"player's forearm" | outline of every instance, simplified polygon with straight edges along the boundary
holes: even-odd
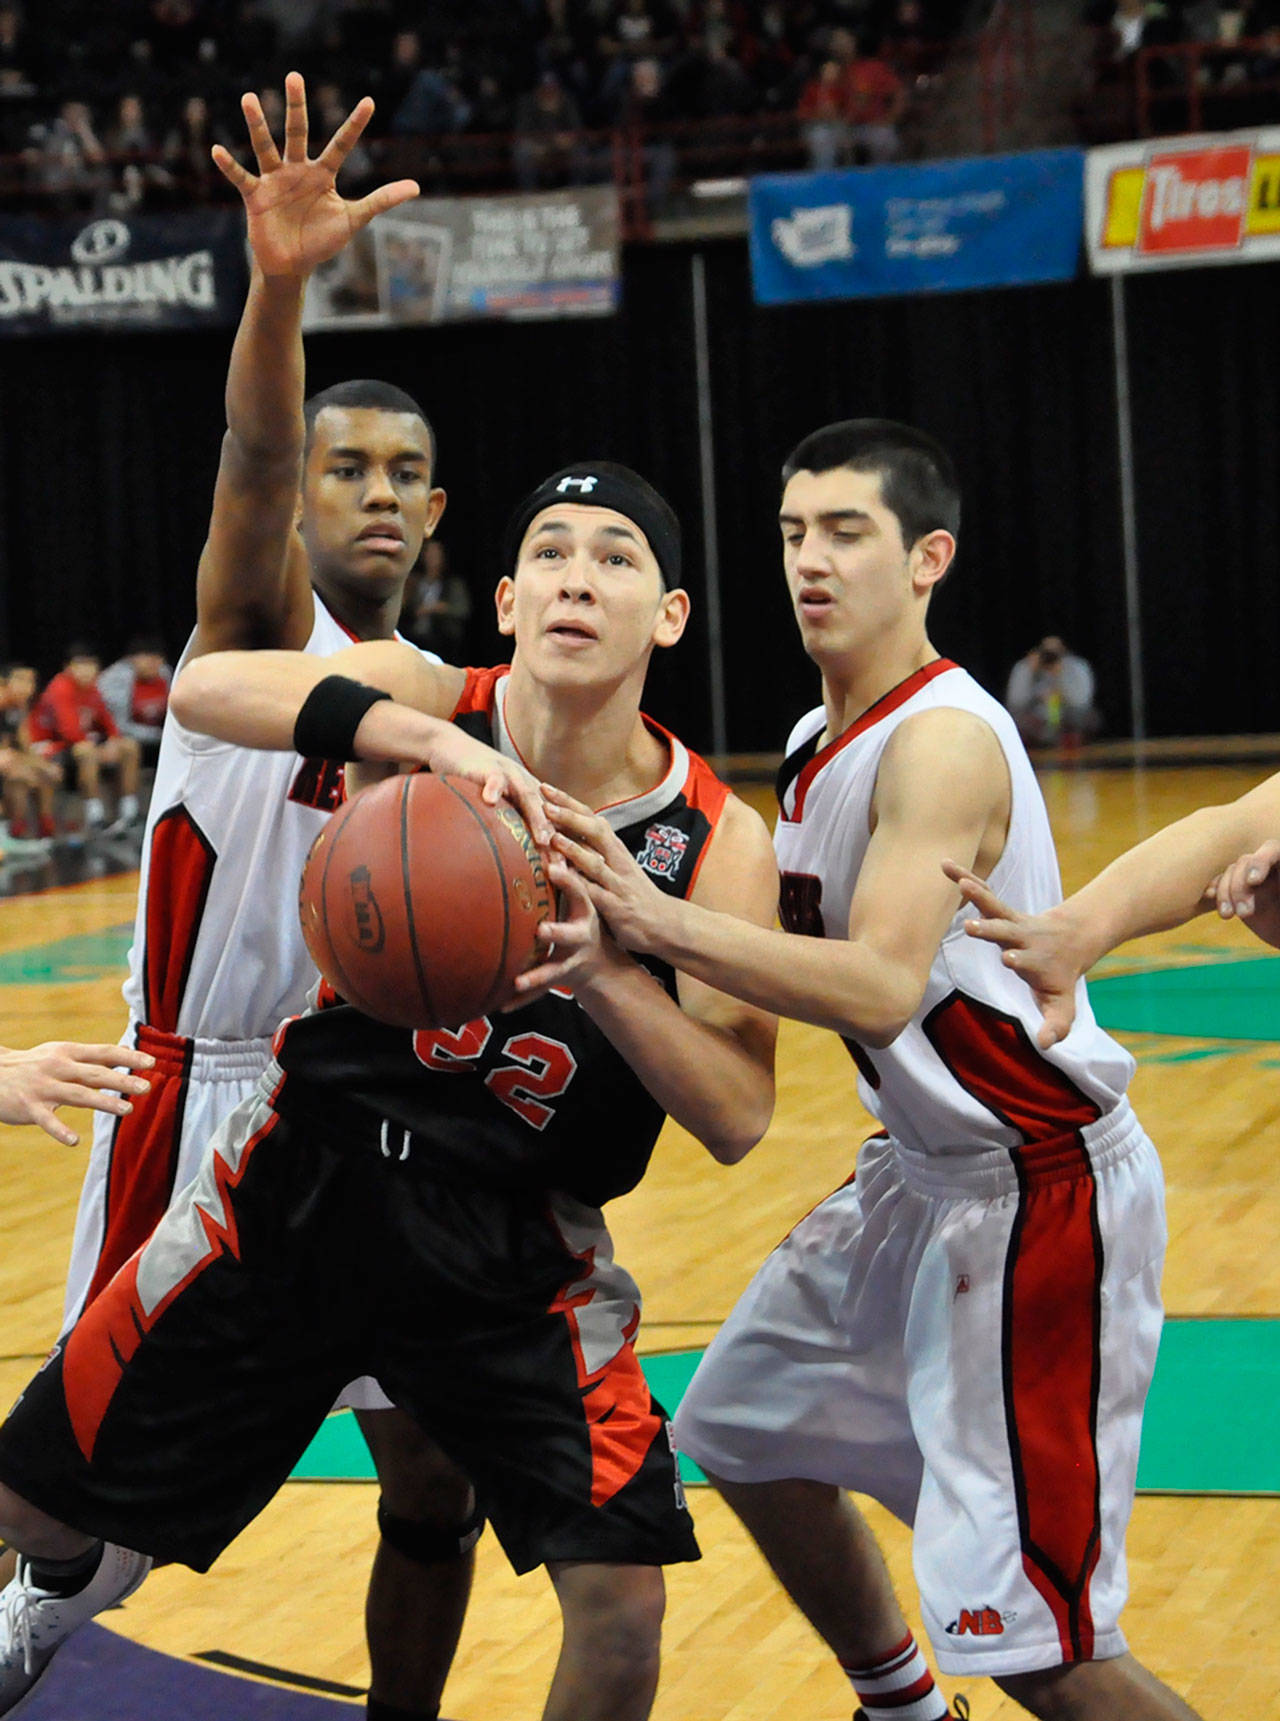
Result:
[[[1214,878],[1241,855],[1280,831],[1280,822],[1270,818],[1251,796],[1225,806],[1203,808],[1167,827],[1117,858],[1092,881],[1065,901],[1060,912],[1069,922],[1078,947],[1082,973],[1109,950],[1129,939],[1183,924],[1208,907],[1203,893]]]
[[[716,1160],[726,1164],[739,1162],[764,1135],[772,1116],[774,1101],[772,1058],[763,1046],[758,1053],[748,1049],[734,1034],[698,1020],[681,1009],[652,974],[627,957],[614,964],[593,984],[579,989],[577,999],[670,1117],[701,1142]]]
[[[766,929],[685,901],[671,900],[664,930],[651,948],[677,969],[739,999],[773,1013],[829,1029],[873,1047],[888,1045],[901,1032],[919,1005],[924,988],[910,972],[861,943],[799,935]]]
[[[302,308],[305,289],[305,277],[265,277],[255,266],[245,307],[232,350],[226,386],[226,414],[229,437],[239,450],[278,469],[301,459],[304,438],[303,406],[305,375],[302,335]]]

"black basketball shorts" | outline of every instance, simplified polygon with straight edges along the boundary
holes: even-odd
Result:
[[[699,1557],[661,1406],[650,1395],[631,1342],[640,1316],[635,1284],[615,1263],[600,1213],[564,1198],[464,1186],[432,1173],[429,1146],[353,1106],[296,1105],[297,1078],[278,1081],[234,1111],[213,1138],[199,1174],[48,1359],[0,1430],[0,1479],[38,1507],[84,1531],[203,1571],[280,1488],[344,1385],[368,1373],[467,1471],[516,1571],[553,1561],[665,1564]]]

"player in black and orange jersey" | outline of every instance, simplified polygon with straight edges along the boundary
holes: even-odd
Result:
[[[470,1476],[515,1568],[547,1564],[562,1607],[565,1640],[544,1715],[557,1721],[644,1721],[656,1690],[664,1564],[697,1557],[663,1412],[650,1396],[634,1352],[640,1294],[614,1257],[599,1207],[641,1178],[665,1115],[673,1116],[723,1162],[740,1160],[765,1131],[773,1105],[773,1018],[651,960],[628,957],[605,933],[575,875],[555,860],[549,874],[564,898],[528,1002],[446,1032],[392,1029],[335,998],[281,1026],[269,1075],[215,1136],[199,1173],[140,1252],[89,1307],[0,1433],[0,1529],[26,1556],[0,1610],[13,1625],[0,1662],[0,1712],[27,1692],[61,1636],[145,1575],[146,1561],[126,1548],[204,1568],[283,1482],[342,1383],[369,1371]],[[675,738],[641,715],[641,692],[650,654],[679,640],[688,614],[676,520],[660,497],[626,468],[587,463],[552,475],[513,519],[514,573],[498,585],[499,626],[517,642],[509,671],[434,666],[395,641],[356,645],[327,659],[277,652],[211,654],[182,672],[172,695],[181,721],[241,746],[281,748],[293,737],[305,753],[488,776],[493,794],[522,766],[597,810],[661,891],[770,925],[777,878],[765,825]],[[52,1587],[72,1573],[84,1587],[68,1598]]]

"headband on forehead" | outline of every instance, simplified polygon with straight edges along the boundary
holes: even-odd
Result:
[[[535,488],[516,509],[508,524],[506,536],[506,561],[513,567],[529,523],[544,510],[561,502],[614,510],[634,523],[643,533],[657,561],[666,588],[679,586],[681,574],[681,531],[677,517],[662,496],[641,475],[618,463],[605,462],[579,463],[561,469]]]

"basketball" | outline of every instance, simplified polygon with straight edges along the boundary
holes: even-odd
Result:
[[[508,802],[484,803],[479,785],[461,777],[421,773],[393,777],[360,792],[336,812],[314,843],[301,876],[299,910],[305,942],[322,975],[346,1002],[379,1021],[406,1028],[458,1027],[512,1001],[514,980],[541,954],[535,930],[551,910],[552,896],[541,857],[521,816]]]

